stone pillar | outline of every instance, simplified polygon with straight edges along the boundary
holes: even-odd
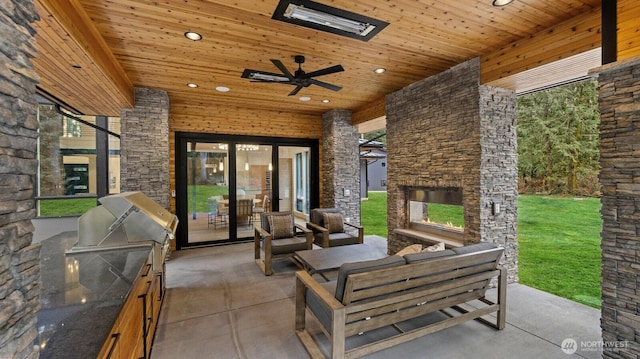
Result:
[[[131,109],[122,109],[121,114],[121,191],[140,191],[168,210],[170,197],[169,182],[169,100],[167,92],[163,90],[140,88],[135,88],[135,107]]]
[[[37,103],[34,96],[38,79],[30,59],[36,56],[35,31],[31,24],[39,18],[31,0],[16,2],[3,2],[0,10],[0,285],[0,358],[34,358],[38,355],[33,344],[38,335],[36,327],[36,314],[40,307],[39,301],[40,287],[39,244],[32,244],[33,227],[31,220],[36,214],[34,203],[37,163]]]
[[[601,234],[602,266],[602,287],[601,328],[604,342],[622,342],[625,346],[618,351],[605,350],[602,356],[606,358],[640,358],[640,345],[638,328],[640,328],[640,283],[638,279],[640,272],[640,183],[640,57],[626,61],[611,64],[598,69],[599,77],[599,103],[601,116],[600,133],[600,174],[603,229]]]
[[[517,99],[514,91],[496,87],[480,86],[480,168],[479,172],[480,184],[480,213],[478,217],[480,221],[480,237],[482,241],[492,242],[500,245],[506,249],[501,262],[507,269],[509,282],[518,281],[517,207],[518,197],[518,160],[517,147],[516,116]]]
[[[322,194],[321,207],[335,207],[341,209],[350,222],[360,225],[360,179],[359,142],[357,128],[351,124],[351,112],[343,110],[333,110],[322,115],[322,163],[321,167],[322,175]]]

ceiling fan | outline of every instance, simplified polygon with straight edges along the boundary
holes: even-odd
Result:
[[[313,78],[344,71],[344,69],[341,65],[337,65],[308,73],[302,70],[301,66],[305,61],[304,55],[297,55],[293,58],[298,65],[298,69],[293,74],[284,66],[280,60],[273,59],[269,60],[283,73],[279,74],[249,69],[245,69],[241,77],[250,79],[253,82],[267,82],[287,84],[297,87],[289,93],[289,97],[295,95],[303,88],[313,84],[321,87],[335,91],[340,91],[342,87],[331,84]]]

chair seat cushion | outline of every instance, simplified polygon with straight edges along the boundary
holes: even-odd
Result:
[[[354,244],[358,244],[359,240],[357,236],[354,236],[348,233],[343,232],[341,233],[335,233],[329,234],[329,247],[337,246]],[[314,239],[316,244],[322,245],[323,237],[322,233],[314,234]]]
[[[279,254],[292,253],[296,251],[303,250],[307,249],[305,237],[288,237],[290,238],[272,239],[271,244],[271,252],[275,255]]]

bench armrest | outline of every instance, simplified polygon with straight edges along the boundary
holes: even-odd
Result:
[[[333,293],[331,293],[325,288],[318,283],[310,274],[305,271],[296,271],[296,275],[297,281],[296,280],[297,290],[301,289],[309,290],[316,294],[317,297],[333,311],[344,307],[344,305],[336,299]],[[301,304],[306,306],[306,295],[303,295],[302,298],[296,298],[296,305]]]

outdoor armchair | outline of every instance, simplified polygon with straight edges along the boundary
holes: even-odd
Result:
[[[312,232],[300,225],[295,224],[294,217],[292,212],[269,212],[265,213],[261,213],[261,227],[255,227],[254,236],[254,241],[255,261],[266,276],[273,275],[272,266],[272,260],[277,258],[292,257],[296,251],[307,250],[312,249],[313,241]]]
[[[345,221],[342,214],[338,208],[316,208],[311,211],[310,216],[310,220],[307,224],[307,228],[313,232],[314,242],[321,247],[326,248],[337,246],[363,243],[363,228],[362,226]]]

